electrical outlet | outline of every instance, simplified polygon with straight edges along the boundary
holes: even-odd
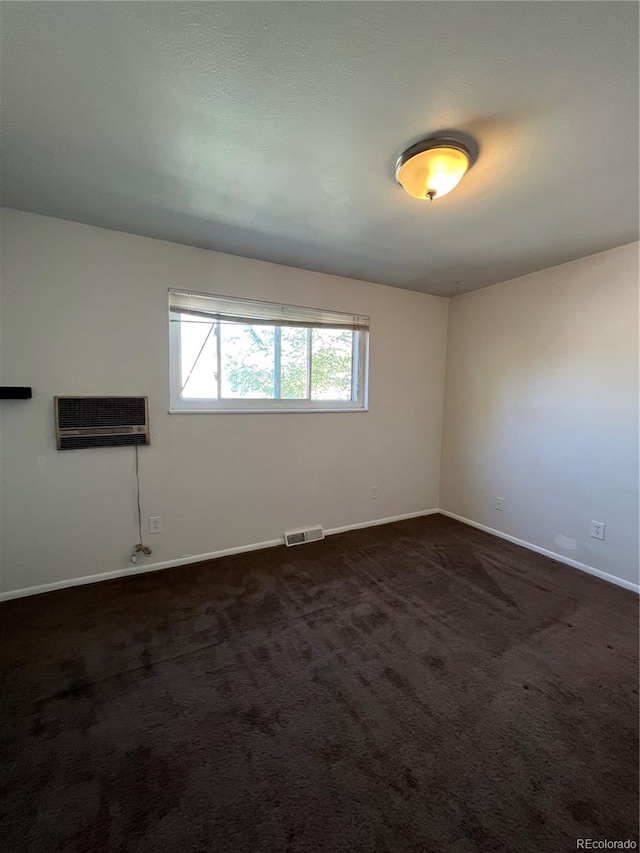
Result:
[[[596,521],[591,521],[591,527],[590,534],[592,538],[595,538],[600,540],[604,540],[605,536],[605,531],[606,527],[605,523],[600,522]]]
[[[158,534],[162,532],[162,521],[161,517],[149,517],[149,535]]]
[[[503,511],[504,509],[504,498],[498,497],[497,496],[495,503],[495,509],[498,511]]]
[[[379,496],[379,490],[377,486],[372,486],[371,489],[371,499],[377,499]]]

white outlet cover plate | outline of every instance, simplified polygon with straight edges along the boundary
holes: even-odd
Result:
[[[604,540],[605,536],[606,524],[601,522],[596,521],[592,521],[591,524],[590,534],[592,538]]]

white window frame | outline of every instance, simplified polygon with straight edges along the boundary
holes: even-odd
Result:
[[[270,413],[337,412],[359,412],[368,411],[369,318],[362,315],[353,315],[297,306],[291,306],[175,289],[169,289],[170,397],[169,413],[174,414],[197,413]],[[242,399],[236,398],[184,398],[181,394],[181,355],[179,314],[171,311],[172,295],[183,297],[193,296],[201,306],[207,298],[219,305],[228,302],[230,318],[233,310],[243,310],[238,316],[253,316],[253,312],[262,310],[268,314],[278,313],[291,318],[286,325],[293,325],[303,317],[305,325],[313,323],[313,318],[317,316],[318,326],[309,325],[309,335],[312,328],[349,328],[353,330],[352,389],[356,389],[356,396],[346,401],[328,400],[253,398]],[[307,382],[311,382],[311,345],[307,350],[308,363]],[[220,339],[218,322],[215,331],[219,356]],[[277,331],[283,327],[274,321],[272,325]],[[357,330],[352,327],[353,322],[360,324]],[[276,342],[276,360],[279,349]],[[218,373],[218,388],[221,379]],[[276,331],[276,341],[280,337]]]

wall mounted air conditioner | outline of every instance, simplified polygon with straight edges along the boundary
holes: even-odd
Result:
[[[76,397],[55,396],[54,400],[57,449],[62,450],[150,444],[149,430],[148,397]]]

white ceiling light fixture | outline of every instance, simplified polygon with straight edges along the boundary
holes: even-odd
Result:
[[[432,201],[445,195],[457,186],[471,165],[471,154],[466,145],[457,140],[449,138],[430,138],[417,143],[406,150],[398,159],[396,166],[396,180],[408,194],[415,198]]]

